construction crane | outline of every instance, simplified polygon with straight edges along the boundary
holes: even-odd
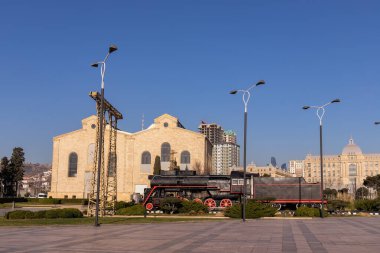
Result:
[[[93,173],[91,183],[91,190],[89,195],[88,208],[88,216],[94,216],[96,208],[96,197],[97,193],[96,184],[97,177],[96,177],[98,169],[100,169],[100,190],[99,195],[100,215],[102,216],[115,214],[115,207],[117,199],[117,158],[116,154],[117,134],[117,121],[123,118],[122,114],[104,98],[104,113],[103,122],[100,122],[101,106],[101,95],[95,91],[89,93],[89,96],[96,101],[97,117],[96,146],[94,154],[94,158]],[[103,124],[103,137],[106,129],[106,125],[108,125],[109,137],[107,169],[105,168],[104,155],[104,138],[100,139],[100,124]],[[99,154],[101,157],[101,168],[98,168],[97,163]],[[98,153],[99,145],[101,146],[101,154]],[[107,121],[106,114],[108,118],[108,123]]]

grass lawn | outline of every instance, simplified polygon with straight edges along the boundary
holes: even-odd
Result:
[[[4,204],[0,204],[0,208],[11,208],[12,207],[12,203],[2,203]]]
[[[26,226],[61,225],[94,225],[94,218],[76,218],[54,219],[31,219],[9,220],[5,219],[4,217],[0,217],[0,226]],[[98,219],[101,224],[125,224],[148,223],[176,222],[182,221],[191,222],[198,221],[196,222],[209,221],[218,221],[218,219],[213,219],[181,218],[155,218],[151,217],[146,218],[134,217],[106,217]]]

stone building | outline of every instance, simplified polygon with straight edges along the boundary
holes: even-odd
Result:
[[[332,188],[337,189],[348,188],[351,193],[363,185],[363,180],[368,176],[373,176],[380,173],[380,154],[363,154],[359,146],[355,144],[353,139],[350,138],[349,142],[343,149],[340,155],[323,155],[324,181],[324,188]],[[313,183],[320,182],[320,155],[307,155],[304,161],[304,176],[307,182],[311,182]]]
[[[117,166],[117,194],[118,200],[130,200],[133,193],[143,194],[144,188],[149,187],[148,175],[153,174],[154,161],[156,156],[161,157],[161,170],[168,170],[171,158],[176,161],[181,170],[190,169],[201,171],[211,171],[212,144],[203,134],[185,129],[178,119],[168,114],[164,114],[156,118],[150,128],[134,133],[130,133],[119,130],[117,132],[117,150],[116,154]],[[82,129],[60,135],[53,138],[53,153],[51,190],[49,196],[60,198],[87,198],[91,188],[91,181],[94,165],[94,157],[97,116],[91,116],[82,120]],[[108,150],[108,137],[109,129],[107,125],[105,136],[105,150]],[[105,151],[105,161],[109,160]]]
[[[289,172],[297,177],[304,177],[304,161],[302,160],[292,160],[290,161],[289,162]]]
[[[252,173],[258,173],[260,177],[261,176],[267,176],[279,178],[280,177],[292,177],[293,175],[284,170],[280,169],[269,164],[266,166],[257,166],[254,164],[248,164],[246,170],[247,172]]]

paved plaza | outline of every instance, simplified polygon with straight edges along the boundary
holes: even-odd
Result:
[[[353,218],[301,219],[261,220],[249,220],[244,224],[238,220],[163,223],[155,224],[111,225],[103,225],[97,228],[89,225],[84,226],[45,226],[23,227],[0,227],[0,252],[156,252],[208,252],[300,252],[304,253],[311,252],[317,253],[330,252],[380,252],[380,218]]]

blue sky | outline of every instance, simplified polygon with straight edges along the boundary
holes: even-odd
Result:
[[[217,123],[237,132],[240,145],[243,137],[243,104],[240,97],[227,94],[233,88],[244,88],[260,79],[265,79],[267,84],[254,90],[249,106],[247,160],[262,165],[269,163],[271,156],[276,156],[278,164],[293,159],[303,159],[307,153],[319,154],[318,120],[314,111],[302,111],[302,105],[318,105],[339,97],[343,103],[328,106],[324,122],[324,154],[339,154],[351,135],[366,153],[380,153],[380,128],[373,125],[373,121],[380,120],[380,18],[378,1],[144,1],[18,1],[3,0],[0,4],[0,77],[2,118],[0,125],[0,156],[9,156],[13,147],[20,146],[25,149],[27,161],[40,163],[51,162],[53,136],[81,128],[81,119],[95,113],[95,104],[88,96],[89,91],[100,89],[100,73],[88,65],[105,57],[108,45],[114,42],[120,49],[109,58],[106,77],[106,96],[126,117],[119,124],[121,129],[132,132],[140,130],[142,113],[148,126],[156,116],[166,113],[179,117],[187,129],[196,130],[201,120]]]

